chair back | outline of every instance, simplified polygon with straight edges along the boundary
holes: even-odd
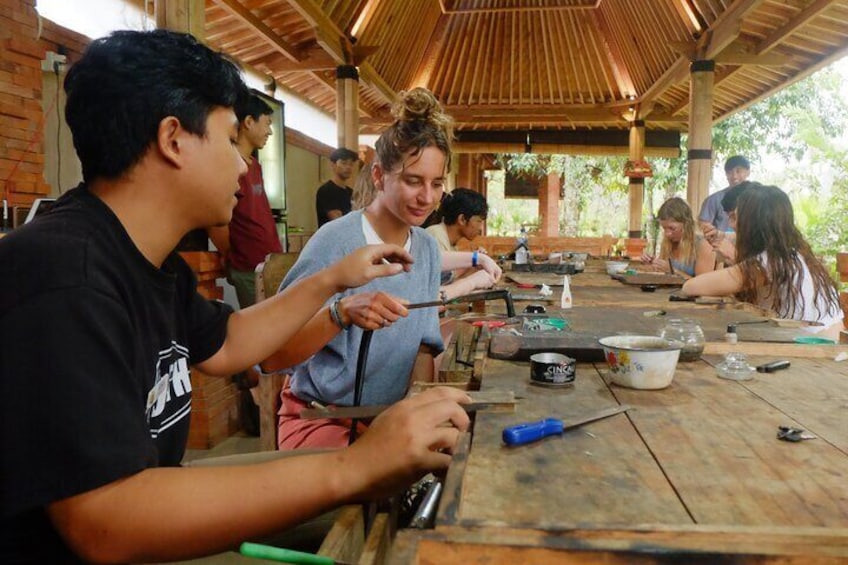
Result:
[[[277,450],[277,414],[281,405],[281,392],[286,376],[279,374],[260,377],[256,401],[259,407],[260,421],[260,446],[263,451]],[[266,256],[265,261],[257,265],[255,270],[256,276],[256,303],[276,294],[282,280],[297,260],[299,253],[271,253]]]

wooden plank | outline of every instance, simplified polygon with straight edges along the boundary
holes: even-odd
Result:
[[[493,334],[490,343],[489,355],[499,359],[528,360],[531,354],[547,351],[563,353],[579,360],[594,361],[603,359],[603,351],[597,339],[624,332],[639,335],[658,335],[670,318],[684,318],[691,319],[700,325],[708,342],[717,342],[713,348],[723,348],[727,325],[763,319],[758,312],[750,312],[745,309],[705,307],[687,303],[666,303],[644,307],[623,306],[616,308],[597,308],[593,306],[578,306],[565,310],[548,308],[549,317],[566,319],[570,329],[562,332],[525,332],[520,336],[502,332]],[[800,329],[775,327],[769,324],[743,324],[737,330],[740,342],[766,342],[792,346],[796,336],[804,334]],[[657,309],[664,310],[668,307],[667,315],[653,316]]]
[[[730,352],[740,352],[749,355],[768,355],[786,357],[800,357],[822,359],[832,359],[841,353],[848,353],[848,347],[841,345],[818,345],[787,343],[750,342],[740,342],[736,344],[731,344],[723,342],[707,342],[705,346],[704,355],[724,355]]]
[[[472,433],[463,433],[459,439],[449,467],[446,476],[435,521],[436,525],[452,524],[457,522],[457,515],[461,498],[463,480],[471,444]]]
[[[384,563],[391,544],[391,536],[392,530],[390,516],[386,513],[378,513],[374,520],[360,556],[357,565],[380,565]]]
[[[738,565],[791,564],[827,565],[844,562],[848,552],[845,530],[828,528],[806,529],[721,528],[694,526],[688,528],[658,527],[652,529],[606,530],[585,528],[566,531],[536,530],[512,528],[470,527],[441,527],[434,531],[402,531],[397,535],[389,561],[394,564],[430,564],[449,565],[518,563],[643,564],[734,564]],[[531,552],[546,549],[544,554]]]
[[[792,358],[790,368],[773,373],[757,373],[753,379],[740,384],[788,416],[784,424],[793,426],[803,423],[804,428],[848,455],[848,378],[848,364],[827,359]],[[754,366],[780,359],[779,353],[767,356],[750,356],[747,361]],[[722,358],[715,356],[705,360],[714,365]]]
[[[826,441],[783,442],[776,439],[777,426],[796,423],[805,428],[805,410],[794,410],[788,415],[753,392],[753,386],[718,378],[715,369],[702,361],[690,364],[679,364],[672,385],[666,389],[648,392],[616,387],[611,389],[617,401],[635,406],[628,416],[695,521],[700,524],[745,526],[848,527],[848,492],[845,479],[848,474],[848,456]],[[823,419],[817,421],[820,431],[844,438],[844,430],[831,430],[831,426],[848,427],[848,415],[843,414],[831,422]],[[848,397],[848,379],[828,381],[837,387],[831,395]],[[815,403],[816,396],[798,386],[793,390],[808,403]],[[787,380],[786,375],[768,375],[757,380]]]
[[[590,365],[578,364],[575,385],[560,389],[540,387],[529,383],[529,370],[526,365],[488,359],[486,363],[482,390],[512,390],[524,400],[516,406],[515,414],[477,414],[471,450],[463,479],[461,502],[455,519],[458,524],[473,523],[479,525],[531,525],[535,527],[572,526],[589,523],[605,525],[659,523],[671,524],[690,523],[690,518],[625,415],[609,418],[566,433],[563,437],[554,437],[526,446],[507,448],[501,444],[501,431],[506,426],[553,416],[568,419],[616,404],[599,375]]]
[[[341,509],[330,531],[325,538],[317,552],[320,555],[333,558],[335,560],[353,563],[359,558],[364,546],[364,519],[362,505],[349,505]]]
[[[681,276],[664,273],[637,273],[633,275],[624,275],[621,279],[624,284],[631,285],[647,285],[670,286],[682,286],[685,281]]]

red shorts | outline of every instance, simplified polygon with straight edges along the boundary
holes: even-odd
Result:
[[[299,418],[299,413],[308,407],[306,403],[294,395],[286,382],[281,393],[282,406],[279,412],[277,441],[279,450],[311,448],[341,448],[348,446],[351,419],[317,419],[307,420]],[[360,421],[357,428],[357,434],[363,433],[368,427]]]

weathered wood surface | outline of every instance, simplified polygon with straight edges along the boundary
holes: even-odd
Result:
[[[529,365],[487,359],[484,365],[484,388],[511,390],[521,399],[514,414],[477,414],[472,443],[463,483],[461,501],[455,518],[459,524],[541,527],[588,524],[625,525],[658,523],[677,524],[691,521],[686,511],[624,414],[590,424],[580,429],[530,445],[513,448],[501,446],[501,431],[506,426],[550,417],[573,418],[617,404],[596,370],[589,364],[578,364],[576,386],[561,389],[545,388],[529,384]]]
[[[627,415],[692,517],[699,524],[751,526],[839,527],[848,528],[848,453],[826,440],[813,440],[797,443],[778,441],[776,435],[780,424],[807,427],[810,406],[818,406],[821,411],[834,406],[838,412],[831,421],[817,420],[823,436],[844,437],[848,424],[848,409],[838,410],[839,401],[822,403],[814,385],[804,386],[812,377],[800,367],[794,367],[780,374],[765,374],[748,384],[718,378],[713,367],[702,361],[689,364],[679,364],[672,385],[665,390],[648,392],[616,387],[610,389],[618,401],[635,407]],[[772,396],[776,395],[773,384],[784,381],[788,390],[796,395],[793,403],[784,398],[779,406],[757,393],[757,388]],[[823,386],[833,385],[831,394],[844,399],[848,393],[848,381],[829,378]]]
[[[682,276],[665,273],[652,273],[647,272],[643,273],[638,273],[631,275],[625,275],[621,278],[621,282],[628,285],[650,285],[673,286],[682,286],[685,281]]]
[[[734,309],[719,309],[713,306],[701,306],[678,302],[662,316],[649,316],[665,306],[652,305],[648,308],[628,306],[613,308],[599,308],[591,306],[579,306],[566,310],[548,309],[549,316],[562,318],[568,321],[570,329],[560,332],[525,332],[520,336],[499,332],[493,333],[488,354],[498,359],[527,360],[534,353],[548,351],[564,353],[579,360],[603,360],[602,349],[597,340],[602,337],[624,333],[643,335],[658,335],[671,318],[687,318],[696,321],[701,327],[707,342],[723,341],[727,326],[731,324],[765,319],[757,313]],[[750,324],[744,323],[737,328],[738,339],[742,342],[760,342],[793,343],[795,336],[804,335],[799,328],[779,328],[768,323]]]
[[[846,563],[845,530],[824,528],[809,529],[787,528],[765,530],[761,528],[719,528],[707,526],[692,526],[685,529],[670,527],[624,530],[581,529],[559,531],[476,527],[441,527],[434,531],[407,531],[399,533],[393,546],[389,563],[397,564],[438,565],[511,565],[522,563],[614,565],[680,564],[717,565],[826,565]]]
[[[828,564],[848,561],[848,366],[829,360],[793,359],[791,368],[741,383],[717,378],[715,370],[706,360],[679,366],[672,386],[661,391],[638,391],[605,384],[602,365],[578,364],[576,385],[558,390],[530,385],[528,364],[486,359],[482,390],[512,390],[521,400],[514,414],[477,414],[471,448],[460,448],[461,464],[452,469],[435,532],[400,534],[389,559],[393,563],[605,563],[659,563]],[[500,434],[504,426],[550,417],[573,418],[618,403],[630,403],[634,410],[530,445],[510,449],[501,444]],[[820,438],[795,444],[776,440],[778,425],[801,426]],[[752,365],[770,361],[775,357],[753,357]]]

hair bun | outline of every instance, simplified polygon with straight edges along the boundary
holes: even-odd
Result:
[[[417,87],[411,90],[400,92],[397,100],[392,109],[392,115],[397,121],[406,122],[425,122],[442,129],[451,131],[453,119],[445,114],[440,103],[430,91],[422,87]]]

